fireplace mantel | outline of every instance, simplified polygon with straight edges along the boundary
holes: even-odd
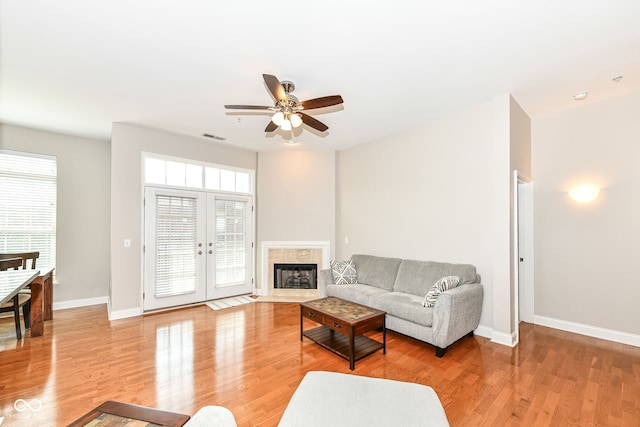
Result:
[[[271,296],[286,295],[306,297],[319,297],[319,290],[277,289],[273,290],[273,264],[276,263],[306,262],[310,260],[317,264],[319,269],[326,269],[330,268],[330,241],[263,241],[261,245],[261,280],[259,291],[259,296]]]

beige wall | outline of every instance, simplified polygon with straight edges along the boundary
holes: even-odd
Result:
[[[125,123],[114,123],[112,131],[111,150],[111,275],[110,314],[112,318],[132,316],[140,313],[141,306],[142,272],[142,168],[142,151],[256,170],[256,152],[236,148],[231,145],[218,143],[199,137],[192,137]],[[124,239],[131,239],[131,248],[124,248]]]
[[[556,114],[534,119],[532,123],[532,155],[534,187],[535,283],[535,313],[537,318],[544,317],[640,335],[640,320],[638,306],[640,291],[636,271],[640,257],[640,142],[640,91],[629,95],[598,103],[590,104]],[[567,193],[571,187],[584,182],[592,182],[601,186],[601,193],[595,201],[589,204],[580,204],[570,199]]]
[[[510,95],[509,99],[510,111],[509,123],[510,133],[510,171],[518,171],[518,175],[525,178],[530,179],[531,175],[531,120],[517,102]],[[510,302],[512,315],[510,321],[510,329],[513,334],[516,331],[519,321],[516,317],[518,301],[517,300],[518,294],[516,291],[517,281],[515,276],[518,271],[514,268],[510,268]],[[511,230],[510,235],[510,254],[509,258],[510,262],[518,256],[518,248],[514,248],[514,224],[517,224],[517,219],[514,215],[514,207],[518,202],[514,196],[514,182],[511,178],[509,181],[510,185],[509,189],[510,199],[510,226]],[[524,297],[524,293],[519,297]]]
[[[66,307],[106,301],[109,279],[109,261],[110,147],[109,142],[76,137],[3,124],[0,124],[0,148],[25,152],[51,155],[56,156],[58,169],[57,218],[57,241],[56,284],[54,290],[54,307]]]
[[[339,152],[337,158],[337,258],[346,259],[355,253],[449,262],[470,263],[476,266],[486,288],[481,324],[489,327],[493,326],[494,242],[494,200],[493,189],[495,157],[494,110],[492,101],[424,125],[418,128]],[[508,189],[508,169],[502,172]],[[502,204],[508,210],[508,193]],[[508,258],[508,240],[503,240],[506,250]],[[508,167],[508,151],[503,162]]]
[[[257,237],[258,243],[256,252],[258,276],[258,286],[262,286],[260,271],[262,260],[260,252],[261,242],[266,241],[329,241],[334,254],[335,220],[335,152],[331,150],[316,151],[291,150],[276,152],[260,152],[258,156],[257,193]]]

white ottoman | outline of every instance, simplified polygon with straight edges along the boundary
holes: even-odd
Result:
[[[430,387],[419,384],[330,372],[312,371],[306,374],[291,399],[279,424],[280,427],[330,427],[415,426],[449,426],[445,412],[435,391]]]
[[[197,411],[183,427],[237,427],[236,421],[231,411],[224,407],[220,406],[215,406],[204,406]]]

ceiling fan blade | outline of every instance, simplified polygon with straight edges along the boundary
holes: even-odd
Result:
[[[304,113],[300,112],[296,113],[301,116],[303,123],[319,131],[323,132],[327,130],[329,128],[326,125],[314,118]]]
[[[225,108],[230,109],[238,109],[259,110],[268,110],[273,108],[274,107],[265,106],[261,106],[241,105],[224,105]]]
[[[298,105],[304,107],[302,108],[306,110],[325,107],[336,105],[343,103],[343,98],[339,95],[332,96],[327,96],[313,99],[300,102]]]
[[[279,101],[287,101],[286,94],[284,88],[276,76],[265,74],[263,74],[263,78],[273,96]]]
[[[275,131],[278,127],[274,122],[270,120],[268,125],[266,126],[265,131],[267,133]]]

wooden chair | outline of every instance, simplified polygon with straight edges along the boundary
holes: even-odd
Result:
[[[20,321],[20,308],[22,307],[25,325],[25,330],[30,328],[30,303],[31,297],[30,293],[18,293],[12,300],[0,305],[0,313],[5,312],[13,312],[16,330],[16,335],[18,340],[22,340],[22,333]],[[23,266],[23,258],[6,258],[4,259],[0,259],[0,271],[6,271],[12,269],[16,270]]]
[[[0,260],[18,258],[22,259],[22,269],[28,269],[26,268],[35,269],[36,267],[36,261],[39,256],[39,251],[34,252],[14,253],[0,253]]]
[[[39,256],[38,250],[33,252],[15,253],[0,253],[0,262],[4,259],[13,259],[17,258],[21,259],[21,266],[23,270],[29,268],[30,263],[30,269],[36,269],[36,261]],[[31,293],[30,287],[26,287],[19,292],[29,294]]]

